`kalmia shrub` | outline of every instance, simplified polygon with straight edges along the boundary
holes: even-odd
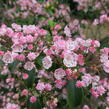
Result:
[[[74,39],[70,33],[65,28],[64,33],[60,35],[60,31],[63,31],[60,24],[56,24],[55,27],[50,31],[57,31],[57,33],[49,35],[49,31],[39,27],[35,25],[24,25],[22,26],[14,23],[11,28],[3,24],[0,28],[0,40],[1,44],[0,59],[0,105],[1,109],[52,109],[56,108],[56,109],[64,107],[71,109],[81,108],[86,109],[93,109],[93,100],[98,108],[102,107],[108,109],[109,103],[109,81],[108,77],[109,69],[109,60],[108,58],[109,48],[101,48],[99,41],[89,39],[85,40],[80,37]],[[68,32],[68,34],[65,33]]]

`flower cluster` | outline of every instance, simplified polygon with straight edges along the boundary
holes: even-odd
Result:
[[[38,109],[53,109],[59,106],[61,101],[67,102],[68,95],[67,90],[68,92],[67,86],[69,85],[69,81],[74,80],[76,81],[75,86],[79,91],[82,87],[84,93],[86,97],[85,100],[87,100],[89,95],[94,99],[98,99],[97,106],[103,105],[102,106],[107,109],[109,104],[109,80],[105,74],[109,73],[108,68],[109,70],[109,63],[108,56],[109,48],[100,49],[100,42],[96,40],[90,40],[92,39],[85,40],[81,38],[72,38],[71,35],[65,33],[70,31],[67,29],[60,36],[60,29],[62,29],[61,25],[57,24],[54,26],[51,33],[54,31],[58,32],[55,34],[50,34],[49,31],[39,27],[35,25],[24,25],[22,26],[14,23],[9,27],[3,24],[0,28],[0,40],[1,44],[0,59],[0,99],[1,103],[0,106],[4,109],[18,109],[23,108],[27,109],[31,107],[36,104],[40,106]],[[89,109],[90,106],[85,105],[80,107],[84,109]],[[102,101],[102,97],[104,98]]]

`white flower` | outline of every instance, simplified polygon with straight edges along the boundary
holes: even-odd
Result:
[[[64,34],[65,32],[66,36],[71,37],[71,32],[69,28],[68,27],[67,25],[64,29]]]
[[[50,56],[47,56],[42,59],[43,66],[45,69],[49,69],[52,65],[52,60]]]
[[[12,47],[13,52],[22,52],[23,50],[23,45],[18,44],[14,44]]]
[[[91,41],[93,40],[89,39],[85,41],[84,46],[89,47],[91,46]]]
[[[63,62],[65,66],[70,67],[76,67],[77,63],[77,55],[73,53],[74,54],[66,54],[64,57],[64,58]]]
[[[76,41],[68,40],[66,43],[67,49],[71,50],[75,50],[73,49],[77,48],[77,46],[78,46]]]
[[[7,63],[12,63],[14,60],[11,52],[6,52],[3,57],[3,59],[2,59],[4,63],[9,64]]]
[[[29,71],[31,71],[35,66],[33,62],[28,61],[28,62],[25,63],[24,68]]]

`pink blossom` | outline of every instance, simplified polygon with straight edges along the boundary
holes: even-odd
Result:
[[[71,50],[75,50],[78,46],[77,42],[76,41],[68,40],[66,43],[66,45],[67,49]]]
[[[59,69],[56,69],[54,73],[54,77],[58,80],[60,80],[66,75],[65,71],[61,68],[57,68]]]
[[[89,50],[89,51],[93,53],[97,50],[93,47],[90,47]]]
[[[99,97],[99,93],[98,95],[97,90],[96,92],[94,88],[91,88],[90,90],[93,97],[98,98]]]
[[[65,33],[67,37],[71,37],[71,32],[69,28],[68,27],[67,25],[64,29],[64,33]]]
[[[49,69],[52,65],[52,60],[50,56],[45,56],[47,57],[44,57],[42,61],[43,65],[43,66],[45,69]]]
[[[12,47],[13,52],[22,52],[23,50],[23,45],[19,44],[14,44]]]
[[[56,24],[55,27],[56,30],[60,30],[62,28],[60,24]]]
[[[97,89],[96,89],[98,94],[102,96],[105,92],[106,91],[104,87],[102,86],[98,86]]]
[[[31,44],[30,44],[26,47],[30,50],[32,50],[33,49],[33,45]]]
[[[30,97],[30,102],[33,103],[37,101],[37,98],[35,96],[31,96],[33,97]]]
[[[6,52],[3,56],[3,60],[2,58],[3,62],[5,62],[6,64],[11,63],[14,61],[14,60],[11,52]]]
[[[47,31],[43,29],[42,29],[38,31],[41,36],[43,36],[47,35]]]
[[[33,62],[28,61],[28,62],[25,63],[24,68],[29,71],[31,71],[35,66]]]
[[[78,58],[79,65],[82,65],[83,67],[84,63],[84,59],[82,58],[84,58],[82,54],[80,54],[79,53]]]
[[[82,76],[82,80],[84,83],[85,87],[89,86],[92,82],[92,76],[89,74],[84,74],[84,76]]]
[[[66,54],[64,57],[64,58],[63,62],[66,67],[76,67],[77,65],[77,55],[75,54]]]
[[[55,83],[56,88],[57,88],[61,89],[65,84],[66,86],[66,81],[61,80],[57,80],[55,81],[56,85]]]
[[[54,45],[59,49],[65,49],[66,47],[66,42],[63,40],[59,40],[55,42]]]
[[[33,43],[34,39],[32,35],[27,35],[26,38],[27,43]]]
[[[20,25],[13,23],[12,26],[13,29],[15,29],[15,31],[21,31],[21,29],[22,29]]]
[[[4,55],[4,52],[2,51],[0,51],[0,56]]]
[[[29,75],[26,73],[23,74],[23,78],[24,80],[28,79]]]
[[[79,80],[76,82],[76,85],[78,88],[83,87],[85,86],[84,82]]]
[[[43,82],[39,82],[36,87],[36,89],[40,91],[44,91],[45,87],[45,84]]]
[[[47,91],[51,91],[52,89],[52,88],[51,84],[47,83],[46,85],[45,83],[45,90]]]
[[[109,73],[109,61],[108,59],[105,63],[104,61],[103,68],[106,73]]]
[[[28,57],[28,58],[30,61],[35,60],[36,56],[37,55],[33,52],[30,52],[27,57]]]
[[[3,108],[5,109],[21,109],[19,108],[21,107],[16,104],[9,103],[5,105],[7,106],[5,107]]]
[[[20,61],[24,61],[25,59],[25,55],[21,54],[20,54],[15,58]]]
[[[88,105],[84,105],[82,109],[90,109]]]
[[[27,96],[28,95],[28,91],[29,90],[26,89],[22,90],[21,95],[23,96]]]

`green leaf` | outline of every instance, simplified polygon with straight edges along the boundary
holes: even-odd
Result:
[[[34,68],[33,70],[27,72],[29,76],[27,80],[26,81],[27,86],[28,88],[32,87],[35,80],[36,73]]]
[[[100,41],[101,43],[100,49],[101,48],[108,47],[109,49],[109,42],[108,44],[109,40],[109,37],[107,37],[105,38]]]
[[[29,108],[30,109],[41,109],[41,106],[40,101],[36,101],[35,103],[30,103]]]
[[[49,20],[48,23],[50,27],[54,27],[55,26],[55,22],[53,20]]]
[[[46,41],[50,41],[48,42],[52,41],[52,37],[51,34],[47,34],[46,37]]]
[[[14,61],[14,62],[9,64],[8,66],[10,71],[13,73],[13,72],[16,68],[16,67],[19,63],[19,61]]]
[[[76,80],[69,80],[67,86],[67,102],[69,106],[69,109],[75,109],[76,108],[81,104],[83,96],[83,92],[81,88],[78,88],[75,86]]]
[[[41,67],[42,69],[42,60],[45,56],[46,55],[42,53],[36,58],[35,63],[36,67],[40,69]]]
[[[0,65],[1,67],[4,63],[1,59],[0,61]]]

